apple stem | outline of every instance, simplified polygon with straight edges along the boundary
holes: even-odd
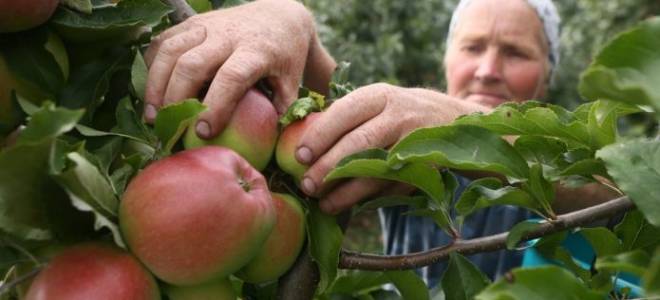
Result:
[[[247,181],[242,178],[239,178],[238,181],[239,184],[245,192],[249,192],[251,190],[251,186],[250,185]]]

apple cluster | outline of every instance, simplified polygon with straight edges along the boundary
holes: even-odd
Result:
[[[230,275],[252,285],[274,282],[291,268],[303,247],[306,235],[304,210],[299,200],[289,194],[272,192],[261,170],[269,163],[275,151],[280,168],[298,179],[306,167],[297,163],[293,156],[296,144],[305,127],[314,119],[314,115],[287,126],[280,136],[277,121],[277,114],[270,101],[259,90],[252,88],[241,99],[232,118],[223,132],[216,138],[208,141],[197,138],[191,129],[184,138],[185,150],[151,163],[131,179],[121,199],[119,210],[119,226],[127,251],[109,243],[89,242],[60,250],[36,277],[25,294],[27,299],[160,299],[163,292],[171,299],[237,299]]]

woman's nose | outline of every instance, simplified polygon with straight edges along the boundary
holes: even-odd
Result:
[[[479,60],[477,68],[475,71],[475,75],[476,79],[486,82],[494,82],[498,81],[502,79],[501,64],[501,60],[499,55],[495,49],[489,49],[483,53]]]

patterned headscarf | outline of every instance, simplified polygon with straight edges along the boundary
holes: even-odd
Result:
[[[559,34],[560,17],[555,6],[551,0],[526,0],[527,2],[536,12],[543,25],[546,39],[548,42],[550,69],[551,78],[555,68],[558,64],[560,59],[559,48],[560,41]],[[473,0],[461,0],[452,15],[447,42],[449,42],[462,12]]]

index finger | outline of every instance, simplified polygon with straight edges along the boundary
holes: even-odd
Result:
[[[375,117],[383,111],[385,107],[385,103],[368,97],[363,93],[359,93],[353,92],[336,101],[325,111],[321,115],[305,132],[300,140],[296,153],[296,159],[303,164],[310,164],[316,160],[346,134],[367,121]]]
[[[196,132],[198,136],[204,139],[208,139],[218,135],[220,131],[224,128],[234,109],[238,100],[247,92],[248,88],[254,85],[265,74],[268,67],[268,62],[262,55],[246,50],[237,49],[219,69],[205,97],[203,102],[208,106],[208,110],[201,115],[196,125]]]

